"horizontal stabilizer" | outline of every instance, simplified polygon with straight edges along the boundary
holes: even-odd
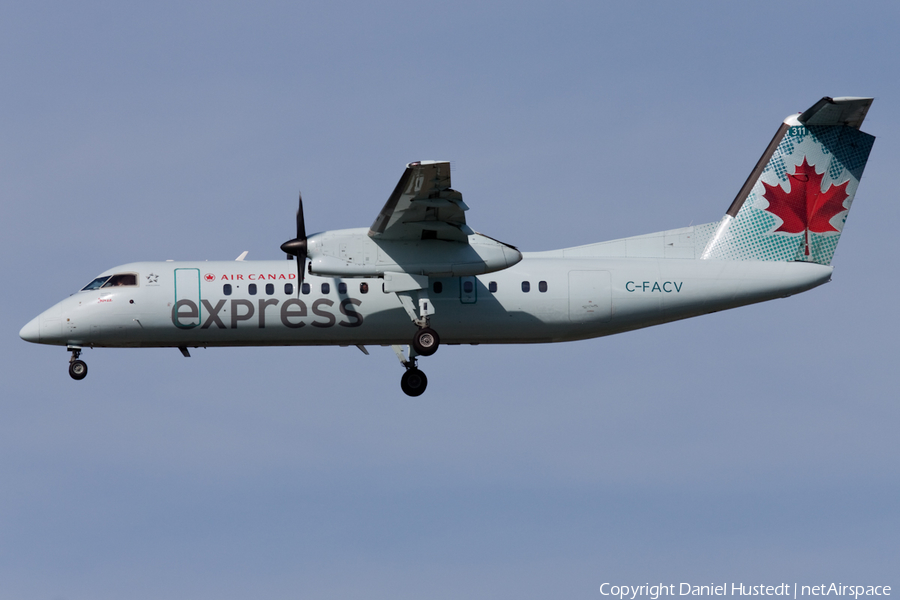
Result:
[[[874,98],[848,97],[833,98],[825,97],[810,108],[799,115],[798,120],[806,126],[845,126],[860,129]]]

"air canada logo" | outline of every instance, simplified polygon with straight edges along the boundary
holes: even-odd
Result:
[[[211,273],[208,273],[204,275],[204,278],[206,282],[213,282],[217,279],[215,275]]]
[[[839,185],[831,185],[825,192],[821,191],[821,185],[824,173],[817,173],[814,165],[809,165],[805,157],[803,163],[795,167],[794,174],[789,174],[790,192],[785,192],[781,185],[770,185],[764,182],[765,192],[763,197],[770,203],[766,210],[781,219],[783,223],[773,231],[792,234],[805,233],[805,254],[809,256],[809,232],[819,233],[840,232],[830,222],[835,216],[849,209],[842,204],[849,197],[846,191],[849,180]]]

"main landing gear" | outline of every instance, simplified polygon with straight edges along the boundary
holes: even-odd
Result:
[[[408,367],[401,379],[401,388],[407,396],[416,397],[422,394],[425,390],[427,386],[427,378],[425,374],[415,366]]]
[[[419,329],[413,337],[412,346],[415,350],[417,354],[424,356],[429,356],[435,353],[439,347],[440,339],[436,331],[427,326]]]
[[[69,363],[69,375],[75,380],[81,380],[85,378],[88,372],[88,368],[85,362],[79,359],[81,352],[81,347],[70,347],[68,348],[72,353]]]
[[[417,328],[410,347],[420,356],[430,356],[436,352],[440,344],[440,338],[436,331],[430,327],[430,317],[435,312],[433,304],[429,299],[427,293],[428,279],[422,277],[423,281],[410,284],[420,286],[416,289],[407,289],[396,292],[398,299],[412,322]]]
[[[436,312],[428,296],[429,280],[428,276],[403,273],[386,273],[385,278],[384,291],[396,293],[398,300],[417,329],[408,348],[408,358],[404,355],[403,350],[399,345],[394,345],[393,349],[406,370],[401,379],[401,388],[406,395],[414,397],[421,395],[427,387],[427,376],[417,368],[416,356],[431,356],[437,351],[440,344],[440,338],[437,332],[429,326],[430,316]]]
[[[427,386],[427,378],[425,374],[417,368],[416,349],[411,345],[409,349],[409,359],[404,355],[403,350],[399,345],[392,346],[399,359],[406,370],[401,379],[401,388],[406,395],[413,397],[420,396],[425,390]]]
[[[427,378],[423,372],[417,368],[416,356],[431,356],[437,351],[440,344],[440,337],[436,331],[429,326],[429,318],[434,312],[434,308],[427,296],[427,278],[417,293],[418,306],[414,303],[412,293],[408,291],[400,291],[397,295],[410,318],[417,328],[409,347],[409,358],[405,357],[400,346],[393,347],[401,363],[406,370],[401,379],[401,388],[406,395],[413,397],[420,396],[425,390],[427,386]]]

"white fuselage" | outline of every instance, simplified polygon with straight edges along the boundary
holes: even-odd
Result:
[[[105,274],[136,273],[138,285],[79,291],[33,319],[22,331],[23,338],[40,343],[84,347],[171,347],[299,345],[406,345],[416,330],[396,293],[383,291],[383,278],[305,276],[308,292],[298,294],[296,264],[290,260],[210,262],[141,262],[118,266]],[[430,278],[427,295],[434,308],[431,324],[445,344],[558,342],[603,336],[791,295],[828,282],[833,267],[810,263],[647,258],[566,258],[550,253],[524,253],[521,262],[509,268],[480,276]]]

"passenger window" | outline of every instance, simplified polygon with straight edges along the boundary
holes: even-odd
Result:
[[[526,293],[530,291],[530,282],[526,281],[522,281],[521,287],[522,291]]]
[[[436,280],[433,284],[433,290],[435,294],[439,294],[442,293],[442,282]]]
[[[365,294],[368,293],[368,289],[369,289],[368,283],[364,282],[360,283],[359,288],[361,294]]]
[[[87,291],[97,289],[103,286],[110,277],[111,276],[106,276],[102,277],[99,277],[95,279],[82,289],[82,291]]]
[[[224,295],[229,296],[232,294],[232,285],[230,284],[224,284],[223,287],[223,291]]]
[[[464,293],[469,294],[473,293],[474,286],[472,281],[468,280],[467,280],[463,282],[463,289]]]
[[[548,287],[546,281],[540,281],[539,284],[539,291],[543,293],[547,291]]]
[[[341,294],[346,294],[347,292],[347,287],[345,282],[339,282],[338,285],[338,293]]]
[[[497,284],[495,281],[491,281],[488,286],[489,292],[494,293],[498,292],[497,291]]]
[[[285,295],[293,295],[293,284],[289,283],[285,283],[287,284],[284,284],[284,291]]]
[[[301,291],[303,295],[309,295],[311,291],[310,284],[307,283],[303,283],[301,287]]]
[[[274,293],[274,284],[268,283],[267,283],[265,288],[267,296],[268,295],[273,295]]]
[[[321,286],[321,293],[324,294],[328,294],[330,291],[330,285],[327,283],[322,283]]]
[[[253,283],[252,283],[248,285],[248,291],[250,295],[256,295],[257,291],[257,285]]]
[[[130,273],[128,274],[119,274],[111,276],[107,282],[101,287],[105,288],[127,286],[137,286],[137,278],[136,274]]]

